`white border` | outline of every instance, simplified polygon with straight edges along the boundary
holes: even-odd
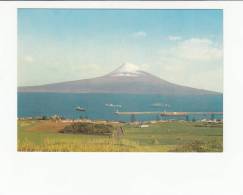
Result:
[[[0,2],[0,6],[8,6],[20,8],[107,8],[112,9],[116,8],[121,9],[174,9],[222,9],[226,7],[234,6],[243,4],[242,2],[220,1],[161,1],[105,1],[10,1]]]
[[[243,179],[242,138],[243,133],[241,111],[243,107],[242,99],[243,81],[242,77],[243,71],[243,27],[242,23],[243,13],[243,2],[237,2],[111,2],[76,2],[0,2],[0,88],[1,92],[0,111],[1,123],[0,146],[0,194],[9,195],[15,194],[22,195],[50,195],[75,194],[93,195],[97,194],[112,195],[146,195],[222,195],[243,195],[242,183]],[[99,8],[136,8],[153,9],[157,8],[170,9],[210,9],[224,9],[224,153],[184,153],[180,154],[170,153],[16,153],[16,146],[16,53],[16,35],[17,27],[16,8]]]

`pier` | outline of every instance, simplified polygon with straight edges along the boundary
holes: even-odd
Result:
[[[178,116],[195,115],[223,115],[223,112],[115,112],[115,114],[120,115],[150,115],[150,114],[154,115],[158,114],[162,116]]]
[[[223,112],[121,112],[117,111],[116,113],[115,111],[115,114],[120,115],[130,115],[133,120],[135,120],[135,115],[157,115],[164,116],[177,117],[182,116],[186,117],[186,121],[187,119],[188,121],[189,115],[202,115],[207,116],[205,115],[210,115],[212,120],[214,119],[215,115],[223,115]]]

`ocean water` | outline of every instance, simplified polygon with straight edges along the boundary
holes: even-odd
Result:
[[[18,117],[51,116],[55,114],[60,115],[66,118],[75,119],[82,117],[93,119],[115,120],[124,121],[130,121],[131,116],[123,116],[114,114],[115,111],[136,111],[140,112],[147,111],[175,111],[182,112],[186,111],[197,112],[223,112],[223,95],[214,96],[210,95],[196,96],[184,96],[176,97],[156,95],[145,95],[123,94],[79,94],[45,93],[18,93],[18,109],[17,113]],[[140,120],[142,121],[147,120],[166,119],[156,115],[141,115],[136,116],[136,120]],[[211,116],[189,116],[189,119],[209,118]],[[74,109],[79,106],[87,110],[84,112],[79,112]],[[121,107],[114,107],[108,106],[105,104],[121,105]],[[215,116],[215,118],[222,118],[222,116]],[[185,119],[182,116],[176,119]],[[169,118],[173,120],[173,117]]]

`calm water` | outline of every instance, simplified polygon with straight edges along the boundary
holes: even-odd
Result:
[[[121,105],[122,107],[117,109],[120,111],[179,111],[212,112],[222,112],[223,108],[223,96],[190,96],[172,97],[157,95],[142,95],[120,94],[68,94],[46,93],[18,93],[18,117],[39,116],[50,116],[56,114],[69,118],[87,117],[91,119],[99,119],[118,120],[129,121],[131,117],[129,116],[119,116],[114,114],[117,108],[106,106],[105,104]],[[146,115],[144,116],[136,116],[136,120],[153,120],[158,119],[159,116],[153,115]],[[82,107],[88,110],[84,113],[76,112],[74,108],[78,106]],[[197,116],[201,118],[207,118],[204,116]],[[221,118],[223,116],[214,116],[217,118]],[[190,116],[190,119],[194,118],[196,116]]]

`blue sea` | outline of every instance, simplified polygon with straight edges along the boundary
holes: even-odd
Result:
[[[123,94],[76,94],[54,93],[18,93],[18,117],[52,116],[56,114],[66,118],[75,119],[82,117],[92,119],[130,121],[131,116],[123,116],[114,114],[115,111],[139,112],[152,111],[173,111],[184,112],[188,111],[195,112],[223,112],[223,95],[218,95],[182,96],[177,97],[157,95],[145,95]],[[136,116],[136,120],[142,120],[140,121],[151,120],[166,119],[166,117],[162,118],[157,115],[141,115]],[[189,119],[209,118],[211,116],[189,116]],[[84,112],[79,112],[74,109],[79,106],[87,110]],[[222,116],[215,116],[215,118],[222,118]],[[116,107],[111,105],[121,105]],[[169,118],[173,120],[173,117]],[[183,117],[178,119],[184,119]]]

